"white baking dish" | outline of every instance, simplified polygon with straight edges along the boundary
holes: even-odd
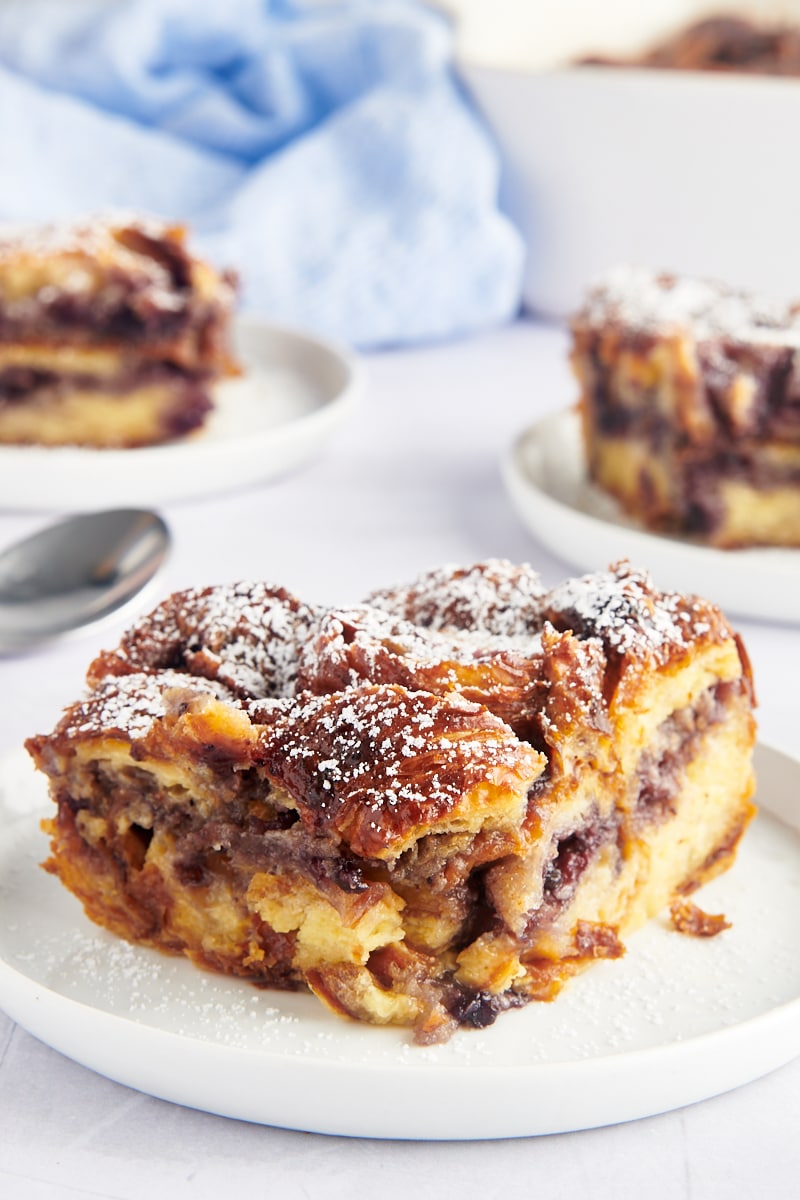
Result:
[[[495,133],[504,157],[504,204],[524,235],[529,249],[524,288],[525,306],[544,315],[563,317],[579,303],[588,283],[612,266],[624,262],[713,277],[783,297],[800,297],[800,79],[719,73],[574,66],[575,59],[594,52],[628,55],[708,11],[743,11],[757,18],[800,17],[800,3],[699,3],[695,0],[608,0],[602,5],[593,0],[450,0],[458,20],[458,60],[464,82]]]

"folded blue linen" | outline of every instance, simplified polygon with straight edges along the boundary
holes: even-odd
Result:
[[[363,346],[399,344],[463,334],[508,320],[519,306],[524,251],[520,236],[498,208],[499,158],[491,139],[460,90],[451,65],[451,28],[439,14],[412,0],[350,0],[340,3],[291,0],[116,0],[24,0],[0,5],[0,221],[41,222],[121,207],[188,222],[196,247],[241,274],[243,307],[277,321],[296,324]]]

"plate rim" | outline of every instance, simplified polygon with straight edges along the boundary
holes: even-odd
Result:
[[[657,561],[651,572],[656,576],[677,569],[682,577],[677,590],[711,593],[715,587],[714,573],[721,577],[723,586],[732,587],[747,571],[767,572],[783,584],[795,585],[796,598],[765,587],[760,589],[758,603],[745,603],[735,594],[718,604],[739,615],[794,624],[800,622],[800,550],[789,547],[750,547],[728,550],[703,546],[677,536],[655,533],[636,524],[620,510],[618,520],[590,513],[554,495],[538,472],[534,474],[526,457],[535,447],[545,463],[553,464],[552,447],[563,434],[574,438],[580,418],[574,406],[552,412],[517,432],[501,458],[501,476],[517,516],[531,535],[560,559],[586,570],[604,569],[608,561],[600,562],[602,554],[593,559],[572,549],[572,536],[565,545],[564,530],[596,534],[600,546],[611,538],[626,538],[631,542],[629,552],[618,548],[615,555],[645,562],[649,553]],[[683,584],[692,569],[711,581],[711,589]],[[535,525],[530,512],[535,506],[560,527],[551,533],[544,519]],[[590,488],[594,487],[577,459],[571,464],[580,470],[581,482]],[[595,489],[604,503],[613,505],[613,499]],[[669,586],[660,578],[661,586]]]
[[[752,1017],[675,1041],[561,1062],[495,1064],[479,1061],[413,1062],[413,1053],[388,1066],[365,1057],[349,1062],[317,1054],[311,1045],[286,1049],[272,1045],[259,1051],[164,1028],[89,1004],[39,982],[14,967],[0,950],[0,982],[3,1010],[37,1039],[81,1065],[119,1083],[170,1102],[253,1123],[332,1135],[401,1140],[485,1140],[534,1136],[610,1125],[667,1112],[726,1092],[771,1072],[800,1055],[800,994]],[[468,1071],[473,1085],[499,1088],[506,1099],[494,1110],[431,1129],[430,1120],[416,1111],[420,1082],[426,1088],[426,1112],[432,1098],[446,1112],[454,1084],[463,1082]],[[756,750],[766,769],[800,775],[800,758],[759,740]],[[556,1100],[554,1112],[537,1102],[530,1111],[507,1104],[515,1091],[536,1098],[549,1087]],[[601,1116],[592,1097],[596,1078],[607,1085],[612,1074],[616,1092]],[[759,804],[776,821],[800,833],[800,819],[787,821],[765,796]],[[39,804],[25,811],[8,810],[13,825],[38,818],[43,809]],[[26,757],[20,749],[0,757],[0,775]],[[106,1028],[111,1036],[80,1041],[82,1027]],[[667,1087],[658,1071],[646,1068],[668,1064],[672,1069]],[[719,1053],[738,1042],[739,1054]],[[709,1086],[706,1072],[712,1063],[713,1086]],[[397,1130],[397,1112],[402,1111],[402,1133]],[[198,1091],[198,1066],[205,1081]],[[170,1066],[183,1067],[170,1077]]]
[[[37,499],[35,488],[18,499],[14,485],[30,472],[60,465],[65,475],[90,472],[88,488],[107,487],[107,479],[100,479],[124,465],[126,471],[134,465],[140,477],[161,469],[170,470],[177,461],[179,471],[195,465],[201,471],[211,463],[230,460],[246,441],[252,457],[267,450],[284,451],[293,449],[294,453],[275,469],[253,470],[243,481],[219,486],[189,486],[173,488],[161,503],[169,503],[218,494],[275,478],[296,468],[316,453],[323,440],[341,426],[362,400],[367,387],[367,369],[363,358],[353,347],[289,324],[272,322],[253,313],[241,313],[234,318],[232,336],[265,334],[304,349],[309,353],[322,354],[341,369],[344,381],[337,391],[308,412],[301,413],[276,426],[259,431],[254,438],[243,433],[222,439],[204,438],[204,431],[184,439],[145,447],[100,449],[91,447],[0,444],[0,478],[10,478],[12,482],[0,489],[0,512],[17,513],[72,510],[90,505],[76,504],[67,496],[62,503]],[[129,493],[123,489],[104,496],[105,506],[142,504],[144,493],[135,488]],[[237,381],[221,380],[223,386]]]

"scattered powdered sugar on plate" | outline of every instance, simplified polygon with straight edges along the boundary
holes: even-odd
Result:
[[[44,776],[32,772],[30,759],[26,752],[20,750],[3,758],[0,776],[0,811],[10,815],[28,815],[44,810],[48,802],[48,793],[47,782]]]

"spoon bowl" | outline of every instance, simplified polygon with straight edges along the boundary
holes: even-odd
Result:
[[[77,631],[119,613],[155,575],[167,556],[171,537],[165,523],[157,513],[140,509],[116,509],[74,515],[46,528],[0,552],[0,654],[14,654]]]

